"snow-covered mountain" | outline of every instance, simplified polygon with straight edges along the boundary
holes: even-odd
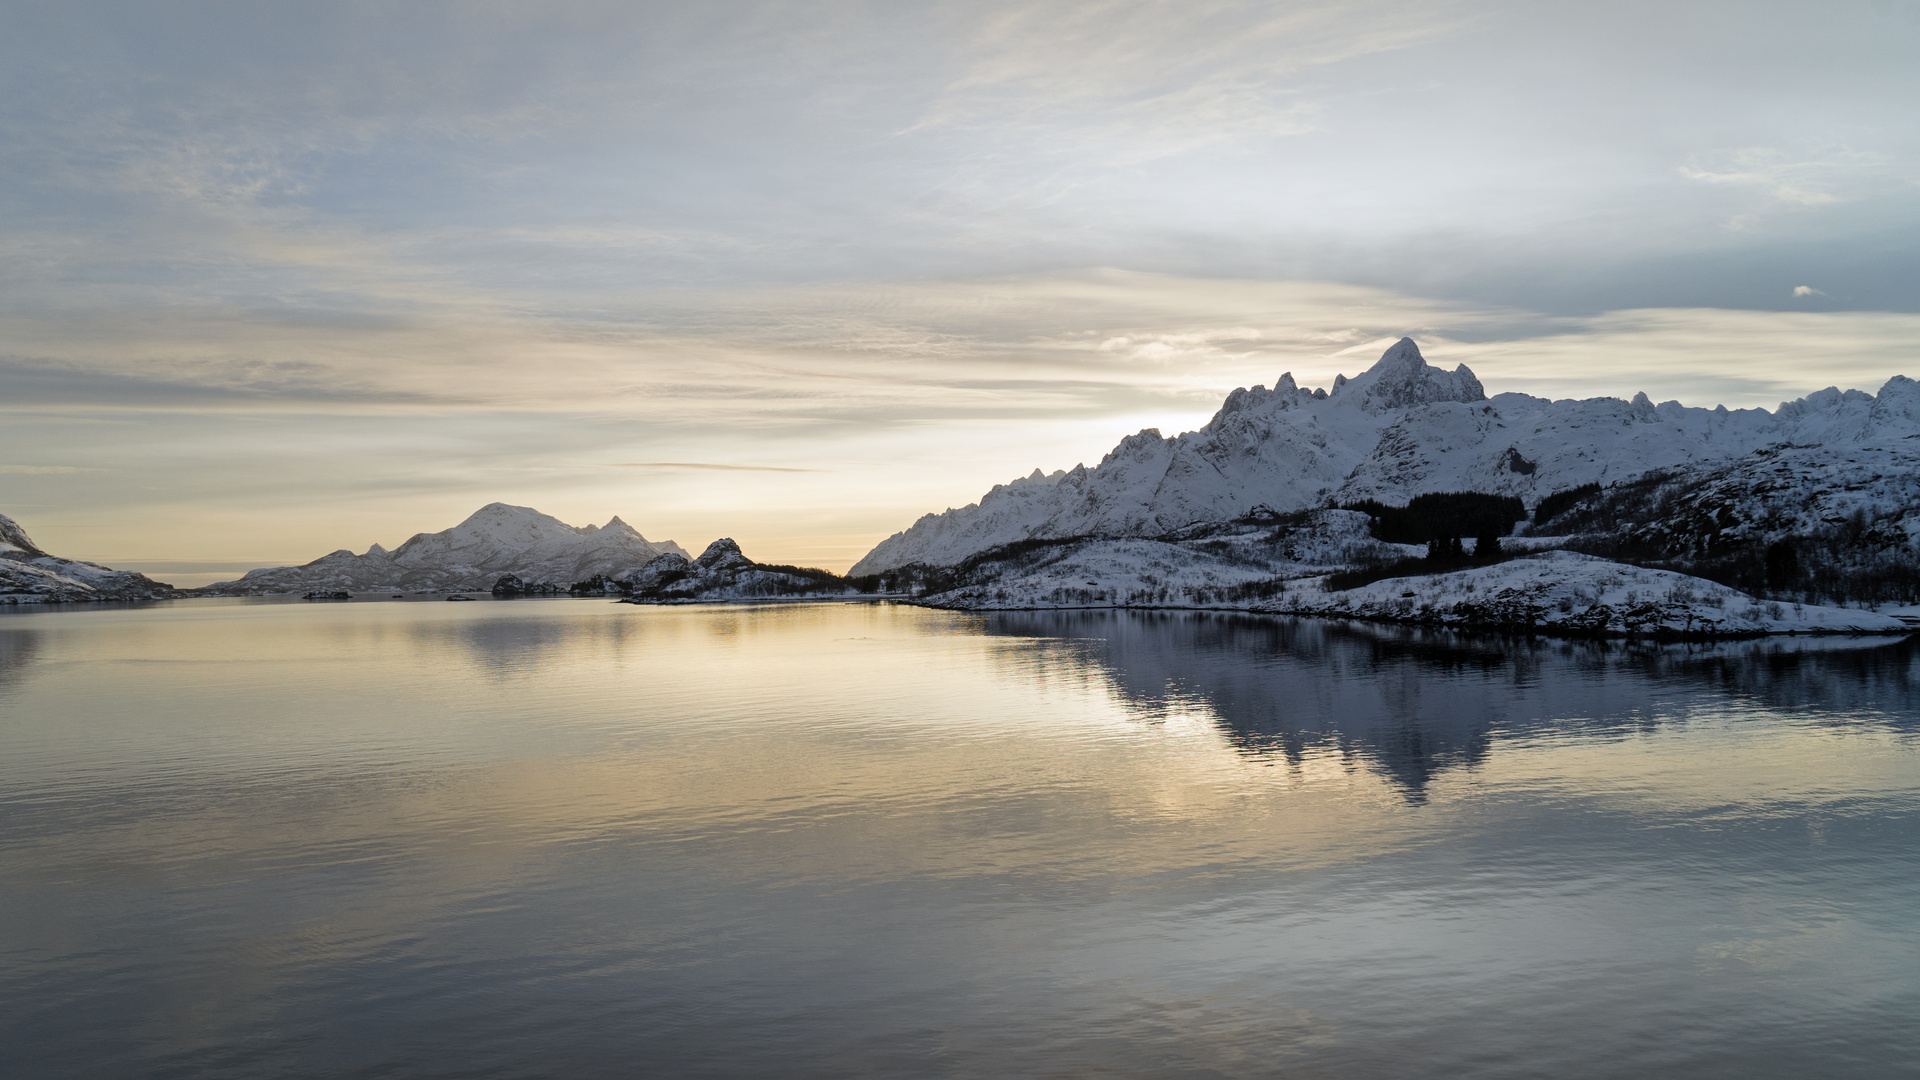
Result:
[[[173,587],[128,571],[117,571],[92,563],[55,557],[39,549],[15,520],[0,514],[0,603],[74,602],[170,598],[180,594]]]
[[[553,582],[561,586],[599,576],[610,578],[635,569],[664,554],[687,555],[676,542],[651,542],[617,516],[603,526],[572,526],[533,509],[492,502],[449,530],[417,534],[390,552],[376,544],[360,555],[343,548],[302,566],[255,569],[236,580],[207,586],[202,592],[228,594],[302,593],[312,591],[363,591],[393,589],[488,590],[504,575],[513,574],[530,583]]]
[[[1786,598],[1770,599],[1672,569],[1633,565],[1561,549],[1559,537],[1508,538],[1500,555],[1438,564],[1420,559],[1418,546],[1391,544],[1371,538],[1367,513],[1333,509],[1300,513],[1273,524],[1227,523],[1172,538],[1079,539],[1010,545],[971,559],[955,570],[928,575],[922,603],[935,607],[974,611],[1112,608],[1182,608],[1400,623],[1471,630],[1576,636],[1727,638],[1782,633],[1906,633],[1912,624],[1897,615]]]
[[[1882,445],[1920,433],[1920,383],[1897,375],[1876,394],[1830,388],[1774,409],[1689,408],[1672,401],[1656,405],[1644,396],[1555,401],[1512,392],[1490,398],[1465,364],[1448,371],[1427,364],[1413,340],[1402,338],[1367,371],[1350,380],[1338,376],[1331,391],[1298,387],[1287,373],[1273,386],[1234,390],[1205,428],[1168,439],[1152,428],[1123,439],[1097,466],[1026,477],[990,490],[977,504],[927,516],[880,544],[851,569],[850,576],[876,574],[910,565],[951,566],[988,549],[1021,540],[1078,536],[1161,536],[1197,522],[1230,521],[1264,508],[1282,513],[1370,499],[1396,505],[1427,492],[1470,491],[1519,496],[1529,507],[1548,494],[1593,482],[1612,483],[1662,469],[1722,461],[1780,444],[1817,444],[1831,448]]]

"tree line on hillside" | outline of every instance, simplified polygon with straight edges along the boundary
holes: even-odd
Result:
[[[1570,549],[1651,568],[1666,569],[1712,580],[1754,595],[1777,600],[1870,605],[1920,602],[1920,557],[1901,525],[1902,508],[1857,506],[1850,514],[1813,525],[1795,524],[1791,529],[1743,520],[1739,509],[1686,475],[1657,470],[1602,489],[1597,483],[1556,494],[1552,513],[1545,513],[1547,499],[1535,513],[1535,529],[1545,534],[1568,536]]]
[[[1426,545],[1425,557],[1396,559],[1376,553],[1329,577],[1330,587],[1344,589],[1391,577],[1442,572],[1514,557],[1502,540],[1530,518],[1534,534],[1566,536],[1567,548],[1628,563],[1703,577],[1768,599],[1865,604],[1920,602],[1920,559],[1891,513],[1862,508],[1845,519],[1784,535],[1740,526],[1732,511],[1670,474],[1655,472],[1604,488],[1596,482],[1551,493],[1537,503],[1531,516],[1517,497],[1476,492],[1443,492],[1416,496],[1400,507],[1368,499],[1338,507],[1368,515],[1370,536],[1387,544]],[[747,562],[746,568],[766,574],[725,584],[738,595],[933,595],[1033,569],[1066,549],[1104,536],[1023,539],[974,554],[949,567],[915,564],[851,578],[816,568]],[[566,587],[530,586],[509,575],[494,588],[500,594],[569,592],[575,595],[622,595],[645,600],[689,597],[684,579],[699,573],[691,563],[650,576],[643,584],[601,575]],[[1283,515],[1262,508],[1236,525],[1272,526],[1275,536],[1305,526],[1312,511]],[[1213,551],[1208,535],[1224,523],[1198,523],[1157,539]]]
[[[1429,493],[1412,498],[1405,507],[1392,507],[1373,500],[1344,504],[1341,509],[1366,513],[1371,520],[1371,534],[1377,539],[1391,543],[1428,545],[1427,559],[1436,562],[1468,560],[1462,539],[1472,537],[1475,543],[1471,558],[1476,561],[1486,561],[1501,553],[1501,539],[1511,534],[1515,523],[1528,520],[1524,505],[1518,497],[1469,492]]]

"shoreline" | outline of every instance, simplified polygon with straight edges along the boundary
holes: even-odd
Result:
[[[1778,630],[1744,629],[1715,632],[1674,631],[1663,628],[1640,631],[1614,630],[1542,623],[1445,621],[1437,619],[1369,615],[1341,612],[1266,609],[1216,605],[1171,605],[954,606],[913,599],[899,602],[928,609],[969,613],[1020,613],[1121,611],[1138,612],[1176,611],[1339,622],[1508,637],[1547,637],[1574,640],[1689,642],[1746,641],[1773,638],[1897,638],[1920,634],[1920,625],[1881,630],[1843,628],[1783,629]]]
[[[1770,638],[1899,638],[1920,633],[1920,620],[1897,627],[1816,626],[1769,629],[1749,627],[1697,630],[1655,625],[1637,629],[1509,619],[1479,619],[1457,613],[1415,615],[1226,604],[986,604],[940,603],[938,599],[898,593],[877,594],[707,598],[640,600],[600,595],[495,596],[484,594],[467,599],[507,602],[534,601],[595,600],[638,607],[767,606],[806,604],[893,604],[960,613],[1131,612],[1185,612],[1338,622],[1507,637],[1543,637],[1572,640],[1683,642],[1749,641]],[[98,597],[46,599],[0,595],[0,608],[16,611],[93,608],[105,605],[145,606],[181,600],[245,600],[312,604],[386,602],[443,603],[460,590],[397,597],[390,593],[366,593],[343,598],[308,598],[295,594],[181,595],[169,597]]]

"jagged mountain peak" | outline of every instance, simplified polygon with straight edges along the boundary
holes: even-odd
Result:
[[[1416,342],[1410,337],[1403,336],[1386,350],[1368,371],[1374,373],[1397,368],[1415,368],[1427,366]]]
[[[1427,363],[1413,339],[1401,338],[1359,376],[1335,378],[1332,393],[1301,390],[1287,373],[1269,390],[1257,386],[1233,390],[1206,427],[1167,439],[1150,429],[1122,439],[1095,467],[1079,466],[1041,488],[1032,478],[996,487],[971,506],[927,516],[879,544],[849,571],[858,577],[916,563],[946,567],[994,546],[1031,538],[1164,535],[1197,522],[1230,521],[1258,507],[1285,512],[1372,499],[1399,505],[1417,494],[1440,491],[1476,491],[1517,496],[1530,505],[1552,492],[1705,461],[1728,459],[1782,443],[1867,446],[1920,437],[1920,382],[1896,375],[1876,395],[1827,389],[1768,410],[1687,407],[1674,400],[1656,404],[1645,394],[1558,401],[1510,392],[1491,399],[1464,363],[1449,371]]]
[[[1372,413],[1409,408],[1445,401],[1469,403],[1485,400],[1484,388],[1469,368],[1463,363],[1450,372],[1427,363],[1413,339],[1404,337],[1385,350],[1376,363],[1350,381],[1336,376],[1335,395],[1345,402],[1357,403],[1363,410]]]
[[[1914,427],[1920,427],[1920,383],[1905,376],[1895,375],[1885,383],[1869,408],[1869,423],[1876,433],[1892,434]]]

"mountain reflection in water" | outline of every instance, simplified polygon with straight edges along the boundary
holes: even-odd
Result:
[[[888,604],[641,608],[597,601],[281,603],[238,600],[0,614],[0,1056],[6,1076],[55,1077],[998,1077],[1720,1078],[1920,1076],[1920,695],[1911,643],[1831,639],[1672,646],[1487,638],[1206,613],[961,614]]]
[[[1648,724],[1653,718],[1717,694],[1771,707],[1812,710],[1850,719],[1872,714],[1909,726],[1920,712],[1920,650],[1911,639],[1789,638],[1707,644],[1487,637],[1364,624],[1192,612],[1069,611],[992,614],[984,626],[989,635],[1068,641],[1070,652],[1037,651],[1013,661],[1043,671],[1063,665],[1087,665],[1144,717],[1188,711],[1198,702],[1216,718],[1229,742],[1243,754],[1299,766],[1310,750],[1331,750],[1375,770],[1417,803],[1438,773],[1479,764],[1495,740],[1521,738],[1578,724],[1585,734]]]

